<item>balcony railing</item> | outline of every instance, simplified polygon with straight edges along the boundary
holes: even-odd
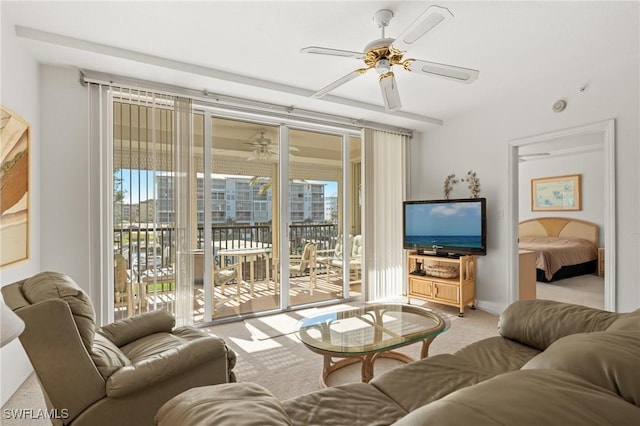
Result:
[[[164,226],[142,226],[114,227],[114,250],[116,254],[121,254],[125,259],[133,281],[137,281],[145,271],[172,267],[175,262],[175,231],[174,227]],[[221,250],[269,246],[273,245],[273,233],[270,225],[214,225],[211,229],[214,249],[214,253]],[[320,250],[329,250],[335,247],[338,230],[337,224],[294,224],[289,226],[289,254],[301,254],[306,242],[315,242]],[[199,226],[197,232],[197,249],[202,249],[204,244],[204,227]]]

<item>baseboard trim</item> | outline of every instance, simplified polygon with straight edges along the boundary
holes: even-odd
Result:
[[[499,316],[506,308],[507,305],[499,303],[479,300],[476,300],[476,308],[486,312],[488,312]]]

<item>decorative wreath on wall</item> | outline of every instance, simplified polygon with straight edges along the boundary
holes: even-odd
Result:
[[[444,182],[444,186],[443,190],[445,199],[449,199],[450,193],[453,188],[453,185],[459,182],[468,182],[468,188],[471,193],[471,198],[477,198],[480,191],[480,183],[476,173],[472,171],[468,171],[466,177],[460,179],[456,178],[455,174],[448,175]]]

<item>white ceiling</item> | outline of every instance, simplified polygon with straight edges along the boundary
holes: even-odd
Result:
[[[616,2],[449,2],[367,1],[313,2],[306,1],[110,2],[1,2],[3,24],[23,26],[19,42],[41,62],[65,65],[177,85],[193,89],[263,101],[421,130],[433,128],[433,119],[444,121],[467,111],[505,102],[516,105],[519,100],[543,92],[549,94],[549,109],[554,101],[577,91],[604,67],[639,54],[629,42],[630,27],[620,23],[629,9],[616,7]],[[384,113],[375,72],[371,72],[339,88],[323,99],[314,99],[307,96],[363,64],[353,59],[299,54],[301,48],[311,45],[359,51],[369,42],[381,36],[372,19],[374,12],[385,7],[395,14],[387,31],[388,38],[397,35],[432,3],[449,8],[455,17],[425,37],[404,56],[480,70],[479,79],[470,85],[395,70],[403,105],[399,113]],[[214,77],[219,71],[250,77],[249,81],[240,83]],[[344,105],[357,100],[356,106]]]

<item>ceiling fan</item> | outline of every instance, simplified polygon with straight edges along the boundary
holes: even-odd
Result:
[[[271,139],[265,137],[265,131],[257,131],[245,144],[255,147],[254,148],[247,160],[269,160],[278,156],[278,148],[276,145],[272,145]],[[290,151],[298,151],[298,148],[290,146]],[[255,136],[259,134],[256,138]]]
[[[311,96],[318,99],[338,87],[373,69],[380,75],[379,82],[386,111],[395,111],[401,107],[401,102],[392,67],[396,65],[402,66],[405,70],[425,75],[440,77],[459,82],[470,83],[477,79],[480,71],[472,69],[415,59],[403,59],[406,50],[429,32],[445,21],[453,18],[452,13],[446,8],[433,5],[428,8],[395,39],[385,37],[385,30],[393,16],[393,12],[387,9],[379,10],[374,14],[373,19],[381,30],[381,38],[373,41],[366,45],[363,52],[359,52],[312,46],[301,49],[301,53],[327,55],[351,58],[363,60],[366,66],[351,72],[326,86]]]

